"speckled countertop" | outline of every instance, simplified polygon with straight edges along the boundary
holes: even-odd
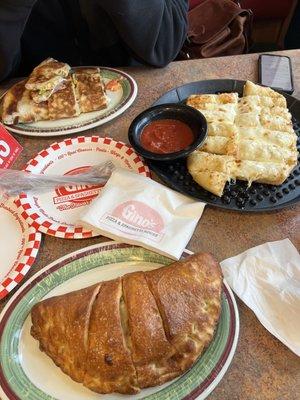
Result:
[[[235,356],[229,369],[218,386],[209,397],[210,400],[300,400],[300,359],[276,339],[260,324],[251,310],[238,300],[240,316],[240,337]],[[286,209],[268,213],[250,214],[233,212],[207,207],[188,246],[191,251],[210,251],[220,260],[237,254],[249,248],[264,242],[282,239],[288,237],[299,250],[300,246],[300,204]],[[210,59],[176,62],[163,69],[139,68],[127,69],[137,81],[139,89],[138,97],[133,106],[117,119],[107,124],[84,133],[88,135],[110,136],[116,139],[127,141],[127,131],[131,121],[136,115],[149,106],[165,92],[176,86],[193,81],[218,78],[250,79],[257,82],[258,62],[258,54]],[[48,236],[44,236],[38,259],[26,277],[24,281],[37,271],[52,261],[72,251],[105,240],[100,238],[81,240],[64,240]],[[24,151],[14,167],[20,168],[38,152],[56,140],[64,139],[64,137],[57,138],[39,139],[17,136],[18,141],[24,146]],[[300,50],[277,52],[291,57],[293,66],[295,89],[294,96],[300,99]],[[3,308],[10,296],[0,302],[0,310]]]

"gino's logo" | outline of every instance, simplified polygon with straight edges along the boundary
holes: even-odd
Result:
[[[142,202],[131,200],[133,201],[128,201],[117,206],[112,213],[112,216],[116,218],[137,228],[140,228],[158,233],[161,233],[164,227],[164,223],[162,218],[158,212],[149,206]]]
[[[77,203],[80,207],[84,202],[85,205],[89,203],[98,195],[100,190],[104,185],[72,185],[56,188],[55,191],[56,195],[53,199],[54,204],[59,204],[68,202]],[[91,168],[88,166],[82,166],[84,167],[79,167],[71,170],[63,175],[75,175],[86,172]]]

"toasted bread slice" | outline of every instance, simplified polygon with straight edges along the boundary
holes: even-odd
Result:
[[[59,89],[63,88],[63,84],[64,80],[68,75],[70,70],[70,66],[65,63],[59,62],[51,58],[48,58],[40,64],[34,69],[25,85],[26,89],[32,91],[32,99],[37,103],[48,100],[53,93]]]
[[[26,89],[31,90],[50,90],[68,76],[70,70],[70,66],[68,64],[60,62],[51,58],[48,58],[36,67],[35,67],[26,83]]]
[[[89,68],[78,68],[73,74],[73,80],[75,84],[76,92],[76,96],[79,103],[79,106],[82,113],[100,110],[107,107],[107,98],[105,92],[104,86],[102,81],[100,73],[100,69],[96,67],[91,67]]]
[[[75,89],[73,81],[71,77],[67,77],[64,83],[64,89],[56,92],[52,94],[48,101],[49,111],[49,119],[54,120],[76,116],[80,114],[80,109],[75,93]]]

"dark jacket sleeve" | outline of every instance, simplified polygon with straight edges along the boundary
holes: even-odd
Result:
[[[161,67],[166,65],[176,57],[180,50],[186,37],[187,29],[187,22],[188,0],[98,0],[101,7],[103,7],[113,21],[115,26],[123,41],[133,53],[137,59],[154,66]]]
[[[20,42],[26,22],[30,14],[32,8],[36,0],[1,0],[0,3],[0,81],[7,77],[16,70],[20,61],[21,54],[20,53]]]

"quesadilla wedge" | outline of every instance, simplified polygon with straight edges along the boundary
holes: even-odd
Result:
[[[108,103],[103,82],[98,67],[78,68],[73,72],[68,64],[49,58],[36,67],[27,80],[19,83],[10,88],[4,96],[2,103],[2,109],[1,116],[3,123],[10,125],[20,123],[28,123],[65,118],[75,117],[82,113],[100,110],[106,108]]]
[[[63,87],[64,80],[68,75],[70,71],[70,67],[68,64],[56,61],[52,57],[45,60],[34,69],[25,85],[26,89],[32,91],[32,97],[34,101],[38,103],[44,101],[48,100],[51,95],[56,91]]]
[[[79,68],[74,72],[73,77],[73,82],[75,83],[75,87],[77,99],[79,103],[80,110],[84,113],[106,108],[108,103],[100,73],[100,69],[96,67],[91,68]]]
[[[49,113],[48,106],[47,102],[41,102],[38,104],[33,101],[31,97],[31,92],[25,88],[25,82],[23,81],[16,84],[12,87],[10,89],[4,97],[2,105],[2,119],[3,123],[10,125],[20,123],[30,123],[35,122],[41,120],[49,120]]]
[[[64,90],[60,90],[52,94],[48,101],[49,115],[49,120],[56,120],[62,118],[67,118],[79,115],[81,110],[78,102],[76,98],[75,87],[72,78],[68,77],[65,81],[64,86]]]

